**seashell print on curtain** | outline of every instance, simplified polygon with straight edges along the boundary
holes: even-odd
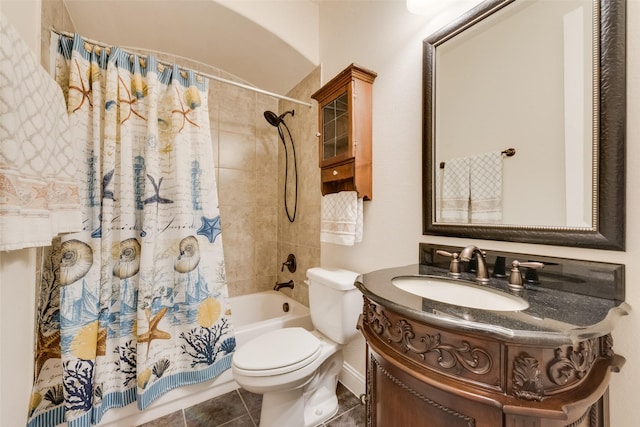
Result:
[[[52,426],[66,421],[70,427],[95,425],[109,408],[120,407],[136,402],[141,411],[164,392],[180,386],[210,380],[229,368],[235,344],[228,302],[207,103],[207,82],[190,71],[160,65],[154,57],[141,58],[116,48],[102,49],[76,37],[59,37],[56,77],[65,95],[74,139],[82,141],[84,163],[68,167],[79,168],[85,179],[79,187],[83,205],[83,231],[62,236],[45,252],[40,280],[34,386],[29,411],[28,426]]]

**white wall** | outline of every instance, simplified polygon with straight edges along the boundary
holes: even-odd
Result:
[[[318,3],[310,0],[301,0],[285,2],[280,2],[276,8],[271,0],[246,0],[242,1],[230,0],[216,0],[230,9],[252,20],[267,30],[277,35],[292,46],[314,64],[319,63],[319,56]]]
[[[0,252],[0,426],[16,426],[25,425],[29,399],[33,378],[33,342],[34,332],[36,249],[26,249],[12,252]],[[21,36],[39,59],[40,47],[40,21],[41,5],[39,0],[21,1],[13,1],[1,0],[0,11],[19,32]]]
[[[0,11],[7,17],[9,21],[18,31],[23,39],[33,51],[38,59],[40,56],[40,33],[39,26],[41,14],[41,0],[0,0]]]
[[[9,252],[0,252],[0,426],[15,426],[24,425],[26,421],[29,398],[33,381],[33,369],[35,297],[35,267],[36,263],[35,248]]]
[[[421,186],[422,40],[459,14],[449,9],[435,21],[408,14],[403,0],[360,2],[322,2],[320,10],[320,41],[324,83],[350,63],[355,62],[378,73],[374,86],[373,121],[373,201],[365,203],[365,227],[363,243],[350,247],[322,244],[322,265],[344,267],[361,273],[387,267],[417,263],[419,241],[464,246],[470,240],[433,236],[422,236],[421,231]],[[620,321],[614,333],[615,351],[628,359],[621,373],[613,375],[611,385],[611,425],[617,427],[636,427],[637,385],[640,381],[640,354],[634,350],[639,337],[640,284],[636,283],[640,273],[640,215],[636,214],[640,206],[640,126],[640,55],[640,0],[628,0],[627,72],[627,252],[604,251],[491,241],[473,242],[484,249],[528,253],[627,264],[627,302],[637,310]],[[362,360],[352,362],[357,366],[365,366]],[[462,0],[453,4],[463,9]]]

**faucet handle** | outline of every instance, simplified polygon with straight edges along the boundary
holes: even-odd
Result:
[[[296,258],[294,254],[289,254],[286,261],[282,263],[281,272],[283,272],[286,266],[289,272],[293,273],[297,270],[297,265]]]
[[[436,253],[437,254],[448,257],[451,257],[451,260],[449,268],[449,274],[453,277],[460,277],[461,273],[460,272],[460,267],[459,254],[456,252],[451,253],[443,250],[437,250]]]
[[[508,286],[513,290],[520,290],[524,289],[523,283],[523,279],[522,275],[520,271],[520,267],[535,269],[539,269],[544,267],[544,264],[539,262],[520,262],[517,260],[512,261],[512,266],[508,282]]]

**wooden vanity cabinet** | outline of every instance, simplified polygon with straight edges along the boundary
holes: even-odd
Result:
[[[432,386],[421,377],[419,371],[408,372],[403,364],[398,364],[394,358],[379,354],[369,345],[367,365],[367,383],[368,389],[367,426],[383,426],[388,427],[399,426],[460,427],[487,426],[502,426],[502,411],[497,407],[472,401]]]
[[[360,198],[372,200],[371,168],[372,160],[371,150],[372,130],[372,85],[377,74],[354,64],[351,64],[311,96],[319,103],[319,166],[321,170],[321,189],[323,195],[343,191],[357,191]]]
[[[358,326],[367,341],[367,426],[392,427],[418,426],[443,427],[608,427],[608,386],[610,373],[619,369],[624,362],[623,358],[613,353],[611,335],[585,340],[574,345],[554,346],[526,345],[492,339],[483,335],[452,330],[418,322],[371,301],[365,297],[364,308]]]

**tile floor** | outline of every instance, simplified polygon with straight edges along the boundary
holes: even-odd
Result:
[[[254,394],[242,389],[239,389],[226,394],[181,410],[144,424],[138,427],[257,427],[259,423],[260,411],[262,399],[261,395]],[[338,382],[337,392],[339,404],[338,414],[322,425],[326,427],[354,427],[365,426],[365,407],[360,402],[358,398]]]

